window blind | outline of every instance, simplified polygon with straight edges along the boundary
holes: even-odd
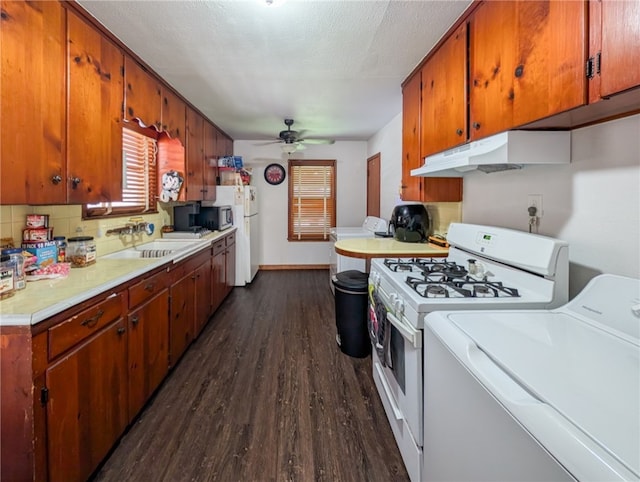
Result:
[[[293,241],[323,241],[329,239],[330,228],[335,225],[336,214],[335,171],[335,160],[289,160],[289,227],[288,240]]]
[[[157,140],[130,129],[122,128],[123,169],[122,201],[87,205],[85,212],[85,217],[100,216],[111,214],[138,214],[156,210],[156,190],[157,186],[156,171]]]

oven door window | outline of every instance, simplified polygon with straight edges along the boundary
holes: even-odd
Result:
[[[401,333],[392,325],[389,322],[390,332],[390,354],[392,362],[391,370],[399,386],[404,394],[406,394],[405,389],[405,340]]]
[[[390,323],[387,317],[388,310],[383,300],[383,297],[374,290],[371,289],[369,301],[369,333],[374,348],[377,352],[383,366],[390,370],[404,395],[405,392],[405,340],[401,333]]]

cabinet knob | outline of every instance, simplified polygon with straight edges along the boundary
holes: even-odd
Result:
[[[74,189],[81,183],[81,179],[77,177],[73,177],[72,179],[71,177],[71,181]]]
[[[123,327],[119,327],[117,330],[117,334],[119,335],[123,335],[126,331],[127,330]]]
[[[456,134],[459,136],[462,136],[463,132],[463,130],[459,128],[456,130]]]
[[[62,182],[62,177],[59,175],[55,175],[51,177],[51,182],[55,185],[60,184],[58,183]]]
[[[472,125],[474,129],[478,130],[481,126],[481,124],[477,122],[474,122]]]
[[[140,321],[138,316],[134,316],[131,321],[134,326],[138,326],[137,325],[139,322]]]

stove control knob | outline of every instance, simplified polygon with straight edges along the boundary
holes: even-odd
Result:
[[[402,315],[404,311],[404,302],[402,298],[398,298],[395,302],[395,310],[397,314],[398,315]]]
[[[392,306],[394,306],[394,308],[398,297],[396,293],[391,293],[389,296]]]
[[[631,308],[632,313],[637,317],[640,317],[640,303],[633,305]]]

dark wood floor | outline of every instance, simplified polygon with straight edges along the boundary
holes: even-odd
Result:
[[[131,428],[95,477],[98,481],[277,481],[402,481],[408,478],[371,376],[371,358],[355,359],[341,353],[335,341],[334,299],[329,290],[327,271],[261,271],[250,286],[234,290]]]

